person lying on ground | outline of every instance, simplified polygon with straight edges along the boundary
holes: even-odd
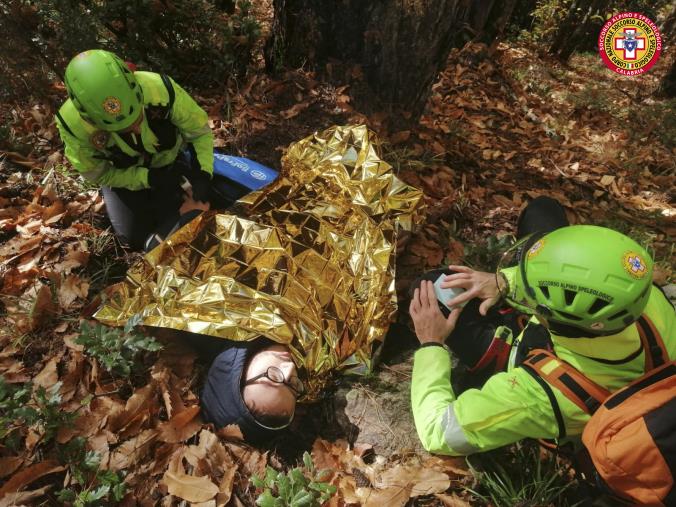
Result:
[[[280,176],[274,183],[239,200],[234,208],[221,212],[211,210],[198,215],[157,246],[127,272],[127,280],[105,290],[105,301],[94,317],[109,325],[123,325],[130,319],[146,326],[165,328],[221,339],[227,346],[212,362],[201,397],[203,418],[219,427],[237,423],[248,440],[286,427],[293,416],[296,399],[316,400],[339,372],[370,372],[397,305],[394,285],[396,241],[399,228],[417,222],[421,192],[401,182],[393,174],[390,166],[379,158],[376,136],[364,126],[332,127],[291,145],[283,158]]]
[[[64,79],[68,98],[56,114],[56,125],[65,146],[65,155],[75,169],[87,179],[101,186],[107,212],[116,235],[133,249],[141,250],[149,235],[165,221],[176,223],[178,210],[184,199],[184,188],[190,187],[195,200],[208,203],[213,169],[213,135],[209,127],[207,113],[168,75],[133,70],[115,54],[102,50],[89,50],[75,56],[67,66]]]
[[[561,207],[552,199],[538,198],[525,209],[519,221],[519,241],[507,253],[496,274],[477,271],[463,266],[450,266],[450,271],[430,273],[413,289],[410,312],[421,348],[415,353],[411,392],[412,408],[417,431],[424,447],[431,452],[450,455],[466,455],[504,446],[524,438],[555,439],[580,436],[591,416],[558,389],[544,382],[524,361],[531,349],[549,349],[601,387],[613,392],[642,376],[650,367],[651,352],[644,349],[638,326],[647,326],[663,340],[667,362],[676,359],[676,316],[672,305],[658,287],[652,284],[653,261],[645,249],[628,237],[608,228],[583,225],[568,225]],[[446,345],[478,379],[480,387],[456,394],[451,384],[451,360]],[[441,276],[440,288],[467,289],[440,306],[433,282]],[[513,313],[500,306],[501,301],[531,318],[522,330]]]

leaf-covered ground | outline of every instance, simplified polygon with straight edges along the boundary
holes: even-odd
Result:
[[[258,493],[248,480],[252,474],[263,475],[267,464],[279,469],[293,466],[304,450],[311,450],[316,467],[332,470],[327,480],[338,487],[330,505],[464,505],[479,503],[464,487],[474,484],[464,459],[401,453],[382,458],[323,422],[322,410],[306,410],[316,424],[298,424],[295,440],[280,443],[279,450],[253,449],[240,441],[236,427],[217,431],[199,421],[197,392],[207,362],[187,347],[164,336],[164,350],[146,355],[130,377],[110,374],[75,341],[88,303],[106,285],[120,279],[134,256],[120,247],[110,231],[100,196],[72,175],[63,157],[52,113],[64,98],[63,87],[55,85],[48,103],[2,104],[4,150],[0,164],[0,303],[0,373],[4,378],[0,400],[7,408],[8,390],[47,417],[47,423],[22,424],[6,427],[0,453],[0,505],[58,504],[57,490],[95,493],[107,483],[106,498],[111,498],[116,480],[102,477],[101,470],[116,471],[127,487],[118,489],[124,505],[251,505]],[[420,122],[400,121],[383,113],[365,115],[353,108],[350,92],[361,85],[358,71],[353,82],[337,88],[310,73],[293,70],[275,78],[256,72],[236,90],[196,93],[209,115],[219,148],[276,167],[287,144],[334,124],[367,123],[383,140],[383,156],[406,182],[424,189],[429,217],[420,230],[400,238],[397,283],[401,304],[400,323],[406,324],[406,290],[411,280],[421,272],[454,261],[487,268],[514,230],[518,213],[529,199],[545,193],[561,200],[572,222],[608,225],[628,233],[651,248],[658,263],[655,278],[662,285],[672,281],[676,209],[673,202],[676,167],[674,105],[654,97],[658,81],[668,64],[666,57],[647,75],[625,79],[606,70],[597,55],[576,55],[568,67],[552,61],[525,45],[501,44],[493,55],[481,44],[451,53]],[[82,478],[82,463],[67,454],[81,452],[79,437],[87,441],[81,458],[95,463]],[[20,397],[16,390],[30,382],[29,390]]]

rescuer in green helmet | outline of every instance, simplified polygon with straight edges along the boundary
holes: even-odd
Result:
[[[58,130],[65,146],[65,155],[74,167],[87,179],[101,186],[107,211],[115,232],[135,249],[140,249],[150,234],[165,221],[176,221],[186,193],[195,202],[208,202],[213,168],[213,136],[208,124],[207,114],[181,87],[168,76],[150,72],[134,71],[115,54],[101,50],[89,50],[75,56],[67,67],[64,78],[68,99],[56,114]]]
[[[668,361],[676,358],[676,316],[672,305],[658,287],[652,284],[653,261],[643,247],[625,235],[607,228],[584,225],[568,225],[562,208],[551,198],[537,198],[526,208],[520,219],[517,244],[504,255],[496,273],[479,272],[463,266],[450,266],[450,271],[429,273],[413,288],[410,312],[421,347],[415,354],[412,383],[412,408],[418,434],[425,448],[431,452],[453,455],[465,455],[497,448],[525,438],[555,439],[580,436],[590,416],[556,387],[550,385],[523,364],[531,349],[547,349],[601,387],[613,392],[645,374],[647,353],[639,334],[639,326],[649,326],[652,333],[660,336]],[[451,361],[448,347],[479,381],[476,389],[468,389],[456,396],[451,384]],[[439,297],[441,289],[466,289],[448,301]],[[503,302],[530,319],[520,326],[514,312],[498,302]]]

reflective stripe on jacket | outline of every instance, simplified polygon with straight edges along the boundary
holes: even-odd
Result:
[[[170,103],[170,93],[160,74],[139,71],[134,73],[143,91],[144,108],[146,116],[141,126],[140,140],[147,155],[137,151],[126,143],[117,133],[102,131],[82,119],[71,100],[67,100],[60,109],[59,113],[65,124],[57,118],[56,123],[65,147],[65,155],[74,167],[87,179],[101,185],[137,190],[148,187],[148,167],[163,167],[173,163],[179,153],[189,143],[193,145],[201,170],[213,174],[213,135],[209,127],[207,114],[188,94],[185,90],[169,78],[174,94],[173,104],[166,120],[175,128],[175,139],[170,146],[163,146],[156,132],[152,131],[146,115],[151,107],[168,107]],[[115,150],[127,156],[131,162],[124,167],[117,167],[108,159]]]
[[[431,452],[452,455],[464,455],[501,447],[525,438],[558,438],[559,428],[548,395],[535,378],[521,367],[510,364],[507,371],[495,374],[479,389],[470,389],[456,397],[450,383],[451,363],[449,354],[445,348],[438,346],[420,348],[414,355],[411,401],[416,428],[424,448]],[[555,353],[597,383],[613,392],[644,374],[644,353],[620,365],[596,360],[617,361],[629,356],[641,347],[637,327],[633,324],[618,334],[596,338],[566,338],[552,335]],[[661,335],[671,359],[676,358],[676,315],[672,305],[658,288],[653,287],[644,314],[650,318]],[[567,436],[579,436],[590,417],[567,398],[558,389],[551,387],[563,417]]]

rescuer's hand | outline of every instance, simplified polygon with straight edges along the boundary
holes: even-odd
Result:
[[[464,292],[452,299],[444,302],[448,306],[458,305],[466,302],[474,298],[478,298],[482,300],[479,310],[480,314],[485,316],[490,308],[499,300],[501,295],[498,287],[498,283],[504,281],[494,273],[477,271],[465,266],[452,265],[448,267],[456,273],[447,275],[441,285],[442,288],[461,288],[466,289]]]
[[[422,281],[420,287],[415,290],[410,304],[409,311],[413,321],[416,334],[421,344],[433,342],[443,344],[448,336],[454,329],[462,309],[457,307],[452,310],[448,318],[445,319],[439,308],[433,282],[429,281]]]

